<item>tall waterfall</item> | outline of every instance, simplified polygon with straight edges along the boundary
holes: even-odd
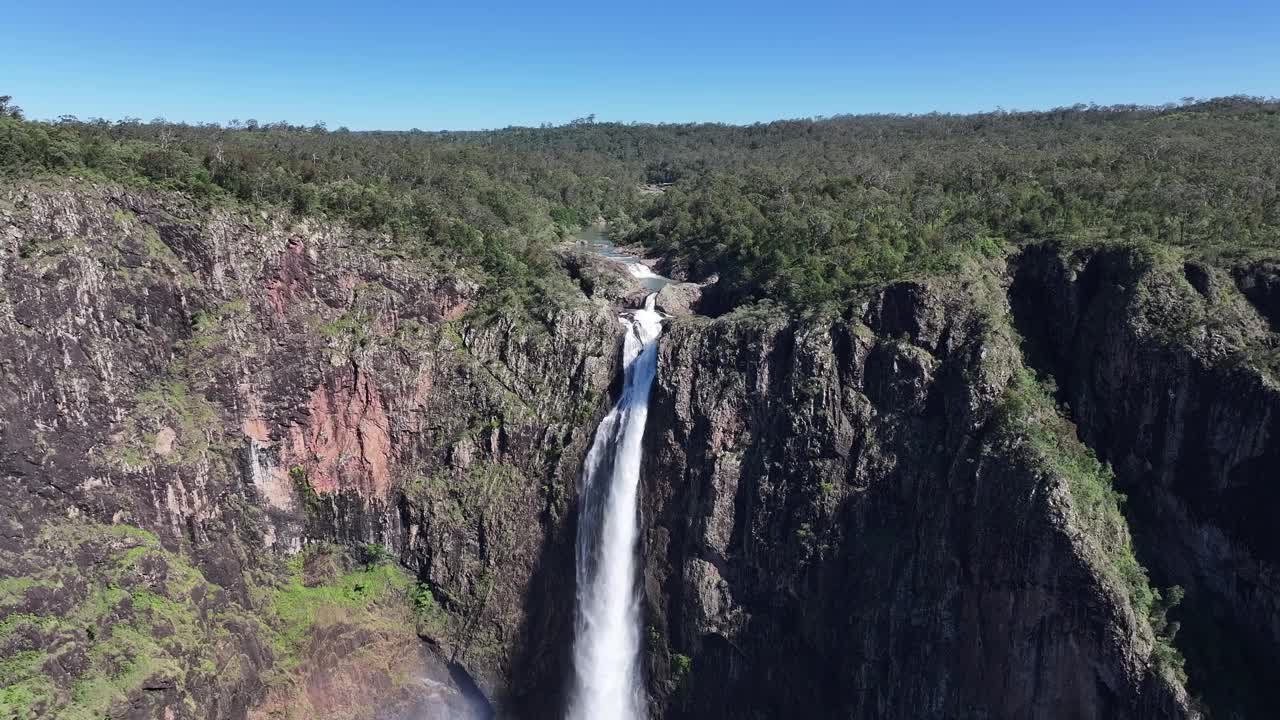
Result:
[[[657,339],[661,332],[661,316],[654,308],[654,294],[646,298],[644,309],[631,311],[621,319],[626,329],[623,355],[625,378],[622,396],[599,426],[584,466],[580,487],[580,516],[577,551],[577,605],[574,650],[575,678],[568,715],[571,720],[635,720],[644,717],[646,703],[639,670],[640,626],[638,593],[636,589],[638,521],[637,496],[643,432],[647,416],[649,391],[656,369]]]

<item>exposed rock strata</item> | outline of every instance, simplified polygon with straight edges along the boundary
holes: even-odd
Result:
[[[706,718],[829,717],[1167,717],[1185,714],[1185,696],[1151,663],[1151,630],[1100,565],[1098,539],[1081,534],[1066,481],[1038,463],[1022,438],[1002,427],[997,412],[1021,354],[1005,323],[1004,293],[992,276],[968,282],[902,283],[878,292],[856,316],[817,324],[756,316],[677,324],[664,338],[653,404],[648,477],[658,479],[649,503],[646,587],[656,651],[650,664],[656,708],[669,716]]]
[[[1048,249],[1028,251],[1004,267],[972,267],[954,279],[898,283],[872,292],[845,316],[791,320],[755,313],[675,319],[663,338],[646,439],[644,576],[648,675],[655,717],[1177,717],[1189,713],[1183,688],[1155,661],[1156,637],[1109,566],[1107,540],[1090,533],[1068,479],[1054,469],[1007,410],[1013,380],[1027,362],[1055,376],[1085,440],[1117,467],[1144,560],[1158,585],[1185,584],[1190,608],[1205,608],[1261,659],[1277,647],[1275,546],[1264,524],[1276,502],[1268,470],[1277,467],[1275,383],[1263,368],[1275,347],[1269,269],[1245,265],[1230,273],[1189,263],[1149,270],[1118,254],[1075,256]],[[80,184],[27,185],[0,195],[0,560],[13,581],[0,591],[0,614],[51,613],[59,597],[78,603],[110,583],[162,596],[238,639],[179,644],[113,706],[113,716],[240,717],[282,701],[268,685],[281,660],[255,622],[283,559],[324,542],[385,549],[429,588],[434,605],[416,621],[435,668],[474,682],[504,716],[558,717],[572,629],[575,486],[590,436],[616,390],[618,325],[611,303],[627,294],[585,264],[568,268],[596,302],[576,301],[538,316],[474,314],[479,284],[450,268],[402,258],[390,239],[324,223],[201,208],[175,196]],[[0,635],[5,652],[60,650],[68,693],[96,640],[86,632],[72,637]],[[388,706],[423,709],[459,702],[456,688],[386,686]],[[364,638],[399,639],[336,623],[316,643],[318,668]],[[333,682],[316,679],[317,703],[353,682],[379,688],[392,671],[344,665]],[[67,526],[147,528],[156,538],[66,535]],[[1219,666],[1188,644],[1189,674]],[[96,615],[133,623],[141,611],[121,604]],[[206,672],[228,657],[236,671]],[[57,578],[38,570],[60,562]]]
[[[461,319],[478,287],[463,275],[396,258],[384,239],[325,224],[206,210],[174,197],[107,187],[26,185],[6,191],[0,205],[1,332],[0,423],[4,552],[14,557],[31,550],[42,528],[59,519],[124,523],[156,531],[166,548],[191,556],[204,577],[227,589],[228,601],[254,611],[250,579],[311,540],[382,544],[430,585],[444,612],[444,621],[423,629],[443,657],[471,671],[499,705],[524,692],[558,702],[541,689],[557,685],[571,606],[553,600],[572,573],[571,504],[580,457],[614,374],[617,324],[609,311],[588,305],[538,321],[498,317],[477,323]],[[36,593],[6,597],[4,613],[38,610]],[[247,658],[248,678],[273,666],[269,651]],[[217,688],[174,685],[171,696],[205,698]],[[233,706],[243,709],[258,691],[249,688]],[[131,698],[139,717],[150,713]]]
[[[1218,715],[1262,716],[1280,704],[1272,669],[1280,665],[1280,545],[1273,528],[1280,497],[1280,337],[1275,334],[1276,273],[1273,264],[1243,265],[1228,271],[1124,248],[1070,252],[1048,245],[1029,250],[1015,261],[1012,296],[1036,363],[1057,377],[1061,399],[1071,407],[1085,440],[1114,465],[1120,485],[1130,497],[1129,516],[1143,560],[1160,584],[1184,586],[1188,594],[1180,613],[1192,687]]]

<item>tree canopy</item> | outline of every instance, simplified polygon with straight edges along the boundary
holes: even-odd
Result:
[[[1080,241],[1121,239],[1168,243],[1216,253],[1273,250],[1280,244],[1280,100],[1232,96],[1160,106],[1076,106],[1040,112],[842,116],[747,125],[602,123],[590,115],[562,126],[467,132],[360,132],[248,120],[222,125],[76,119],[29,121],[7,96],[0,97],[0,175],[79,174],[176,190],[202,200],[271,206],[300,214],[322,214],[393,234],[407,255],[445,253],[482,270],[498,286],[533,282],[546,271],[547,249],[569,230],[604,216],[617,236],[667,258],[673,268],[696,280],[718,273],[732,302],[769,298],[800,306],[836,300],[855,288],[911,272],[944,270],[959,256],[999,252],[1006,244],[1051,237]],[[660,196],[637,192],[642,183],[670,184]]]

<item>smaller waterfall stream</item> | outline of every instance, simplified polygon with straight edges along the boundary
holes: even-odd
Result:
[[[645,717],[645,699],[639,669],[640,632],[639,599],[636,587],[638,524],[637,498],[643,434],[647,416],[650,387],[656,371],[657,343],[663,317],[654,308],[655,295],[649,295],[644,308],[628,312],[621,320],[626,328],[623,353],[625,374],[623,395],[599,425],[584,466],[580,487],[580,515],[577,550],[577,605],[574,651],[575,677],[568,716],[572,720],[634,720]]]

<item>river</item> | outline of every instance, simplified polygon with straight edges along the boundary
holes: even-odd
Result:
[[[656,274],[636,256],[620,251],[615,244],[610,240],[601,226],[593,225],[582,230],[574,237],[575,241],[585,245],[601,257],[620,263],[650,291],[655,292],[674,281]]]

